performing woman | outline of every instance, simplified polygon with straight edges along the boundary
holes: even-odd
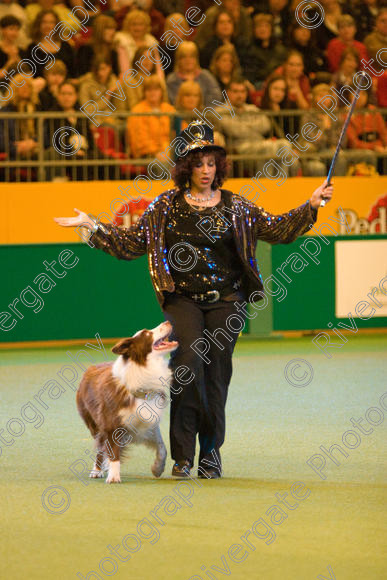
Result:
[[[136,224],[126,229],[96,222],[85,213],[77,210],[77,218],[55,218],[58,224],[69,227],[84,225],[92,231],[89,241],[96,247],[119,259],[131,260],[147,253],[151,279],[165,318],[173,325],[172,339],[178,341],[179,347],[171,354],[170,367],[173,373],[179,369],[171,384],[170,441],[174,477],[187,477],[194,463],[197,434],[200,448],[198,463],[199,476],[217,478],[222,475],[220,451],[225,435],[225,408],[232,371],[232,355],[236,341],[248,314],[246,303],[256,310],[263,309],[258,302],[264,298],[262,278],[255,258],[257,241],[262,240],[271,243],[289,243],[308,231],[315,221],[321,201],[331,199],[333,188],[325,183],[314,191],[309,200],[299,207],[281,215],[272,215],[240,195],[221,188],[226,177],[227,163],[225,149],[214,145],[212,129],[201,122],[192,122],[181,135],[187,144],[179,153],[173,175],[175,188],[162,193],[148,207]]]

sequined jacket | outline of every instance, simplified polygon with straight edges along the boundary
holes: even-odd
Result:
[[[272,244],[293,242],[297,237],[307,232],[316,220],[317,211],[311,207],[309,201],[298,207],[281,215],[272,215],[241,196],[226,190],[222,190],[231,213],[224,214],[232,224],[235,244],[245,272],[242,282],[242,288],[247,298],[254,292],[261,292],[253,296],[251,301],[257,301],[263,298],[263,281],[255,258],[257,241],[262,240]],[[147,253],[149,270],[158,301],[162,307],[165,299],[164,292],[174,292],[175,288],[168,262],[168,251],[165,241],[165,228],[169,211],[178,190],[173,188],[161,194],[154,199],[136,223],[129,228],[121,228],[103,223],[90,238],[88,244],[102,250],[119,259],[131,260]]]

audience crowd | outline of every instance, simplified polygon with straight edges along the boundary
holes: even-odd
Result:
[[[294,154],[293,164],[283,164],[286,175],[325,175],[338,139],[343,122],[356,89],[354,75],[365,68],[372,81],[362,92],[337,164],[336,175],[345,175],[360,162],[365,162],[373,172],[382,172],[387,154],[386,116],[374,109],[387,106],[387,0],[318,0],[324,9],[324,20],[316,29],[300,25],[300,0],[195,0],[19,0],[2,0],[0,7],[0,113],[10,113],[0,117],[0,160],[20,161],[20,169],[8,170],[7,179],[23,179],[23,161],[37,160],[41,144],[44,148],[44,160],[62,163],[43,166],[46,180],[89,179],[96,175],[92,165],[87,171],[66,167],[64,160],[103,160],[118,159],[135,162],[113,166],[107,176],[135,176],[154,158],[167,165],[166,151],[171,140],[207,107],[213,108],[205,117],[214,125],[216,142],[226,148],[236,161],[245,160],[241,176],[261,170],[269,158],[277,158],[286,148]],[[53,144],[52,135],[64,125],[78,131],[77,151],[71,158],[63,156]],[[304,155],[292,145],[286,135],[295,135],[308,121],[318,125],[320,136]],[[328,94],[336,96],[335,120],[317,105]],[[70,149],[75,142],[69,133],[60,144]],[[51,117],[30,117],[35,112],[57,113]],[[28,170],[28,179],[37,179],[37,172]],[[236,114],[232,117],[226,107],[228,100]],[[31,114],[16,118],[15,113]],[[106,169],[97,176],[106,176]]]

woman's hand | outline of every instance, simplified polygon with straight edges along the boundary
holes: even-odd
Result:
[[[94,226],[95,222],[85,213],[81,211],[74,207],[74,211],[79,215],[76,217],[65,217],[53,218],[56,223],[63,227],[77,227],[81,225],[88,226],[91,228]]]
[[[333,191],[333,185],[327,186],[327,180],[325,180],[323,184],[314,191],[310,199],[310,203],[312,208],[317,209],[319,208],[322,200],[325,200],[326,203],[328,203],[332,197]]]

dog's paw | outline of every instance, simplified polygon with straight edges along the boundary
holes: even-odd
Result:
[[[157,478],[161,476],[164,471],[165,467],[165,462],[162,463],[156,462],[151,467],[152,474]]]
[[[89,475],[90,478],[103,478],[104,476],[104,471],[98,470],[92,470]]]
[[[107,485],[108,484],[113,483],[121,483],[120,475],[112,474],[110,476],[109,474],[106,480]]]

